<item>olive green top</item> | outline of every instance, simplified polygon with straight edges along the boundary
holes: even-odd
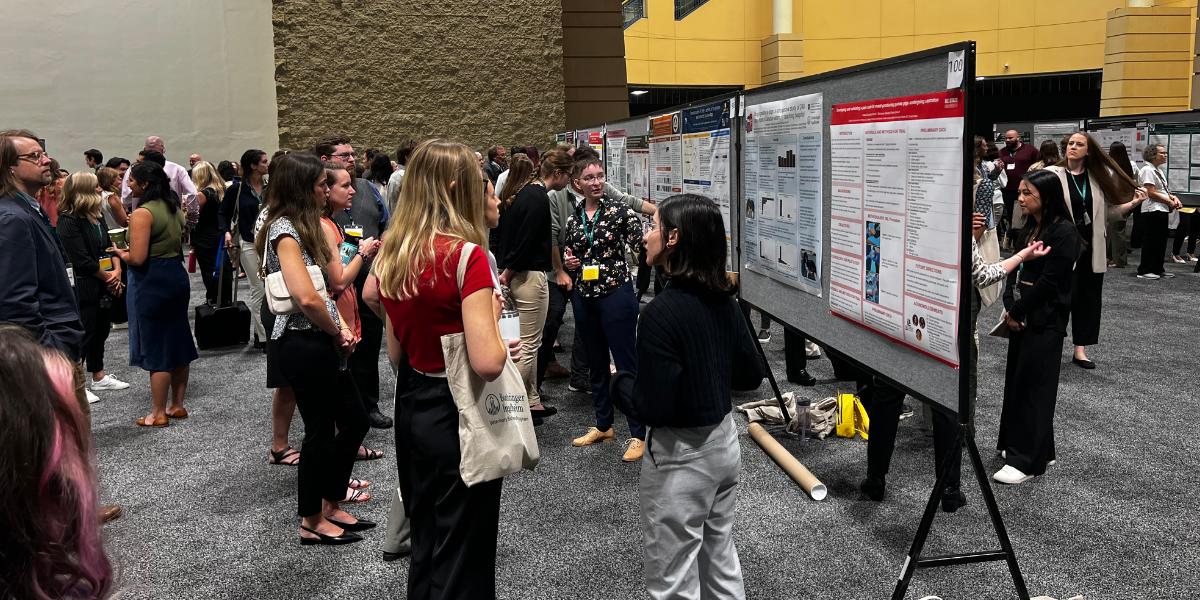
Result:
[[[182,256],[182,242],[181,233],[186,220],[186,212],[181,207],[172,214],[166,202],[160,200],[153,200],[139,205],[139,208],[145,208],[151,213],[153,220],[150,236],[149,258],[177,258]]]

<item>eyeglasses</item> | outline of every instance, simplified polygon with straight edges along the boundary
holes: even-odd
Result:
[[[42,151],[36,151],[28,153],[16,155],[18,160],[26,160],[32,163],[37,164],[41,162],[44,158],[48,158],[48,155]]]
[[[605,181],[605,175],[601,174],[579,178],[578,180],[588,184],[596,182],[601,182]]]
[[[355,154],[351,152],[344,152],[340,153],[332,154],[332,157],[340,158],[344,160],[349,160],[355,157]]]

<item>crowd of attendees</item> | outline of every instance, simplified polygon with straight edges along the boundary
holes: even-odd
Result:
[[[46,517],[7,523],[28,542],[0,571],[3,591],[40,590],[45,597],[102,597],[111,585],[111,572],[95,523],[119,515],[118,506],[97,507],[87,414],[98,393],[130,387],[105,367],[105,344],[115,324],[127,322],[129,365],[149,373],[151,408],[135,425],[160,429],[190,416],[186,404],[190,365],[199,358],[188,317],[191,288],[185,262],[190,252],[199,268],[206,302],[223,307],[241,278],[249,289],[252,349],[264,353],[273,427],[267,462],[296,469],[300,544],[352,544],[377,525],[344,509],[371,500],[370,482],[353,476],[354,461],[381,459],[385,452],[362,445],[369,428],[395,428],[398,481],[384,543],[386,561],[411,553],[409,598],[492,597],[502,479],[468,487],[459,476],[458,418],[447,377],[440,336],[464,333],[472,371],[492,381],[511,359],[521,375],[535,426],[559,412],[541,388],[545,379],[569,378],[569,392],[592,396],[595,423],[572,442],[579,448],[617,439],[616,412],[624,413],[628,433],[621,461],[640,464],[646,584],[653,598],[692,597],[702,588],[724,597],[745,597],[732,531],[741,457],[730,407],[730,391],[756,389],[765,371],[727,274],[724,224],[712,199],[677,195],[657,205],[613,186],[592,147],[495,146],[482,153],[443,138],[403,142],[394,156],[372,147],[361,158],[349,137],[330,134],[306,149],[246,152],[216,165],[193,153],[187,167],[167,160],[164,140],[151,135],[134,161],[85,151],[88,170],[67,174],[41,147],[34,133],[16,129],[0,134],[0,270],[15,275],[1,300],[0,385],[0,426],[21,435],[2,437],[0,453],[26,457],[3,496],[31,504],[26,514]],[[1084,132],[1034,148],[1010,131],[1000,152],[978,139],[975,235],[972,323],[990,297],[979,293],[1007,278],[1002,299],[1009,344],[998,449],[1006,464],[993,478],[1012,485],[1042,474],[1055,462],[1053,416],[1059,373],[1058,357],[1070,326],[1075,366],[1096,369],[1086,350],[1098,343],[1103,277],[1108,268],[1125,268],[1129,246],[1142,248],[1139,279],[1169,278],[1163,260],[1195,261],[1195,218],[1176,223],[1181,205],[1162,174],[1167,149],[1152,143],[1139,170],[1119,143],[1105,151]],[[863,494],[881,501],[904,394],[865,374],[859,390],[873,421]],[[956,424],[942,416],[934,421],[937,462],[958,461]],[[575,322],[569,366],[558,364],[559,333],[569,305]],[[966,502],[955,468],[941,505],[951,512]],[[1006,260],[985,261],[978,248],[989,240],[1015,250]],[[379,364],[385,348],[398,383],[381,394]],[[298,408],[305,432],[301,448],[289,446],[290,424]],[[504,334],[496,322],[510,314],[518,331]],[[381,413],[380,396],[395,398],[395,415]],[[1176,229],[1173,253],[1166,255],[1170,229]],[[656,294],[643,307],[653,273]],[[459,282],[454,272],[461,258],[467,266]]]

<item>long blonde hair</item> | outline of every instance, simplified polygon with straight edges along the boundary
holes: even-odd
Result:
[[[92,171],[82,171],[71,174],[67,179],[63,187],[63,192],[58,205],[58,212],[95,219],[100,217],[102,197],[96,190],[99,184],[97,176]]]
[[[433,139],[420,143],[408,161],[395,213],[392,217],[380,251],[375,259],[373,271],[379,280],[382,296],[405,301],[418,295],[421,274],[432,266],[435,259],[435,241],[438,236],[454,238],[453,251],[463,242],[472,242],[486,249],[485,179],[472,150],[463,144],[442,139]],[[442,275],[450,274],[448,259],[442,266]]]
[[[211,189],[216,193],[218,203],[222,200],[223,194],[225,189],[224,180],[216,169],[210,162],[202,161],[193,166],[191,177],[196,189],[201,191],[207,188]]]

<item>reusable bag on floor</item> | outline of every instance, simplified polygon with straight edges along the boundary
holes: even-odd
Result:
[[[497,479],[524,469],[533,469],[541,457],[535,434],[523,381],[512,359],[506,356],[504,369],[499,377],[488,383],[471,370],[464,333],[441,336],[448,382],[459,413],[460,476],[468,487]],[[461,294],[467,262],[476,244],[464,243],[456,274],[458,287]]]

